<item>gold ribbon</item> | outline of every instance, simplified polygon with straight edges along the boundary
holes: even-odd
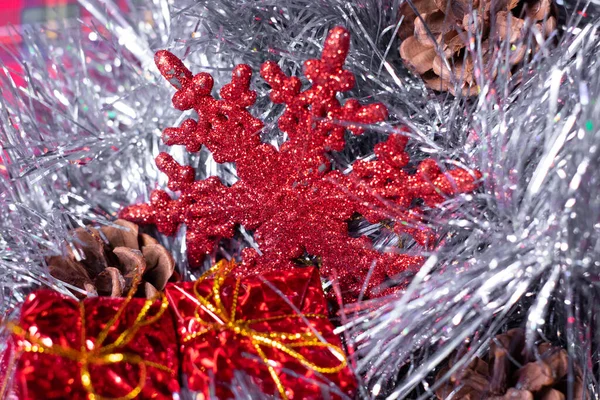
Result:
[[[271,332],[259,332],[251,328],[253,324],[288,318],[328,318],[324,315],[318,314],[291,314],[259,319],[245,320],[236,319],[237,300],[239,295],[240,279],[236,279],[231,309],[228,313],[223,304],[221,297],[221,287],[229,273],[235,267],[235,263],[224,260],[218,263],[195,282],[193,289],[196,299],[200,302],[195,312],[195,320],[204,328],[183,338],[184,343],[199,337],[212,331],[231,331],[238,335],[249,338],[256,352],[266,366],[283,400],[288,400],[284,386],[268,358],[263,351],[263,347],[269,347],[282,352],[295,359],[309,370],[324,374],[337,373],[346,367],[347,362],[342,349],[329,343],[323,342],[311,332],[305,333]],[[294,349],[302,347],[327,347],[340,362],[336,367],[322,367],[308,360]],[[214,274],[214,280],[211,294],[205,298],[198,293],[198,285],[204,281],[208,276]],[[200,307],[217,322],[204,321],[199,314]],[[292,341],[286,344],[282,341]]]
[[[113,343],[104,345],[110,330],[116,323],[132,299],[138,282],[134,282],[134,285],[115,314],[100,333],[94,343],[86,338],[85,315],[85,310],[83,302],[79,302],[79,309],[81,321],[81,343],[80,350],[54,344],[50,338],[37,338],[18,325],[8,323],[8,328],[17,336],[21,337],[25,341],[20,346],[19,352],[41,353],[63,357],[78,363],[80,367],[80,380],[88,395],[88,400],[133,400],[141,393],[147,377],[147,368],[152,367],[174,375],[174,371],[163,365],[145,360],[136,354],[120,352],[122,348],[132,341],[137,333],[142,327],[152,324],[161,318],[168,306],[168,302],[165,296],[161,294],[162,299],[159,311],[154,316],[146,317],[156,298],[148,299],[137,316],[132,326],[124,330]],[[98,394],[94,388],[89,370],[90,365],[103,365],[120,363],[122,362],[139,366],[140,370],[140,376],[137,386],[123,397],[104,397]]]

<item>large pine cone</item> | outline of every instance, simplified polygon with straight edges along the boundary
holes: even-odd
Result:
[[[488,357],[484,360],[477,358],[465,369],[453,374],[450,379],[436,390],[437,399],[470,400],[562,400],[566,399],[567,387],[568,356],[566,350],[553,346],[548,343],[542,343],[537,346],[538,354],[526,359],[523,349],[525,341],[523,329],[512,329],[505,333],[496,336],[494,341],[491,345]],[[576,374],[574,388],[574,400],[579,400],[583,398],[583,388],[580,374]],[[438,373],[437,380],[447,373],[452,366],[452,362]]]
[[[523,42],[526,31],[526,18],[536,25],[537,29],[546,37],[556,28],[556,20],[552,0],[472,0],[472,5],[470,0],[411,0],[421,16],[417,16],[407,0],[401,7],[400,15],[404,17],[399,33],[401,39],[400,54],[405,63],[415,72],[421,75],[428,87],[435,90],[455,92],[452,75],[457,83],[459,91],[466,95],[477,94],[474,63],[469,53],[465,58],[465,48],[468,43],[468,31],[482,30],[482,58],[485,74],[490,74],[489,68],[495,52],[500,51],[502,55],[505,49],[494,49],[494,39],[510,42],[508,60],[511,65],[519,64],[526,55],[527,47]],[[435,42],[429,32],[435,37]]]
[[[128,293],[136,277],[142,278],[135,295],[151,297],[163,289],[174,272],[175,263],[170,253],[152,237],[139,232],[136,224],[122,220],[116,220],[113,226],[105,226],[97,230],[93,228],[79,228],[74,231],[76,251],[69,248],[67,256],[56,256],[47,258],[50,274],[54,277],[84,291],[89,295],[119,297]],[[79,291],[72,291],[77,297],[86,297]]]

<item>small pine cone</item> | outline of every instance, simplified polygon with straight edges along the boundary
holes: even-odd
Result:
[[[168,280],[173,276],[175,264],[171,254],[152,237],[139,232],[136,224],[123,220],[116,220],[113,226],[104,226],[97,230],[91,227],[75,229],[74,234],[76,250],[69,248],[67,256],[55,256],[47,258],[50,274],[55,278],[84,291],[89,295],[118,297],[127,295],[136,277],[142,278],[135,295],[150,298],[165,287]],[[80,291],[73,290],[74,294],[80,298],[85,297]]]
[[[522,43],[527,19],[547,38],[557,26],[552,0],[503,0],[499,1],[481,0],[411,0],[419,15],[415,12],[407,0],[400,8],[400,15],[403,19],[399,32],[401,40],[400,55],[407,66],[424,79],[426,86],[434,90],[455,92],[454,79],[462,93],[468,96],[476,94],[478,90],[475,79],[475,65],[469,53],[465,56],[469,32],[481,31],[482,61],[486,69],[493,57],[493,43],[496,38],[510,43],[508,61],[512,66],[518,64],[526,57],[527,45]],[[486,75],[492,71],[483,71]]]
[[[568,356],[566,350],[553,346],[548,343],[541,343],[537,348],[537,355],[526,360],[524,352],[525,336],[522,329],[512,329],[503,334],[497,335],[491,345],[488,356],[484,359],[477,358],[464,369],[455,373],[435,391],[438,399],[472,400],[476,399],[499,400],[565,400],[567,386],[566,381],[568,363]],[[583,399],[583,388],[580,374],[576,373],[574,388],[574,400]],[[436,375],[436,380],[440,380],[452,366],[452,361]]]

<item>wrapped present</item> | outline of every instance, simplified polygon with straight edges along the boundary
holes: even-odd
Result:
[[[132,399],[171,399],[174,392],[179,392],[178,373],[178,352],[173,321],[166,297],[154,299],[113,298],[102,297],[90,298],[80,302],[49,290],[40,290],[29,295],[22,306],[19,324],[9,325],[13,333],[11,354],[16,355],[9,364],[14,370],[12,387],[19,399],[125,400]]]
[[[317,269],[311,268],[299,268],[261,276],[241,278],[232,273],[235,264],[222,261],[197,281],[167,285],[166,294],[175,311],[182,358],[182,371],[189,389],[203,394],[205,398],[215,395],[219,398],[231,397],[231,385],[236,373],[244,372],[265,394],[287,399],[304,399],[341,398],[352,395],[356,381],[347,366],[339,338],[334,334],[332,325],[327,316],[327,309]]]

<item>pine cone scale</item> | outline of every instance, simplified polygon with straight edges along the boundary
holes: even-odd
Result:
[[[124,277],[133,277],[139,275],[143,275],[146,270],[146,262],[143,255],[141,251],[134,249],[126,247],[118,247],[113,250],[113,252],[117,257],[119,261],[119,269]]]
[[[158,244],[154,244],[152,245],[148,245],[142,248],[143,256],[146,262],[146,268],[145,277],[148,283],[151,282],[153,287],[158,290],[163,290],[173,273],[167,269],[161,267],[170,263],[171,263],[172,258],[169,252],[162,246]]]
[[[531,20],[538,21],[543,20],[549,13],[551,9],[552,5],[550,0],[538,0],[538,1],[526,7],[526,14]]]
[[[540,400],[565,400],[566,396],[562,393],[555,389],[551,389],[547,391],[540,397]]]
[[[401,54],[408,59],[410,59],[411,66],[419,73],[425,73],[433,68],[433,63],[436,57],[436,53],[434,48],[430,46],[426,46],[419,42],[419,40],[414,37],[410,37],[403,42],[400,49]]]
[[[121,226],[126,229],[120,229],[109,226],[102,227],[101,230],[106,237],[109,243],[115,248],[120,247],[124,247],[132,249],[139,250],[139,241],[138,237],[139,233],[139,228],[136,224],[122,220],[117,220],[114,225]]]
[[[439,43],[440,34],[441,35],[450,31],[449,27],[445,22],[445,15],[439,11],[428,14],[423,14],[421,18],[416,18],[414,24],[414,35],[421,44],[425,46],[432,47]],[[433,37],[437,38],[434,41]]]
[[[94,286],[96,289],[98,295],[103,296],[117,297],[122,296],[126,283],[124,278],[118,269],[112,267],[108,267],[99,274],[94,281]]]
[[[62,257],[50,257],[48,260],[50,274],[54,277],[60,280],[70,284],[76,287],[83,288],[85,284],[91,285],[92,281],[86,269],[80,264],[68,258],[66,259]]]
[[[98,274],[108,267],[106,258],[103,257],[104,251],[104,244],[98,236],[95,236],[87,230],[83,228],[77,228],[75,231],[75,239],[76,243],[81,245],[75,250],[69,248],[69,253],[72,258],[78,260],[85,268],[90,276],[94,276]]]
[[[401,39],[405,39],[413,35],[414,25],[415,19],[417,16],[409,3],[411,1],[413,5],[421,15],[438,11],[437,6],[433,0],[408,0],[402,4],[400,8],[400,14],[404,16],[404,19],[401,25],[398,33]]]

